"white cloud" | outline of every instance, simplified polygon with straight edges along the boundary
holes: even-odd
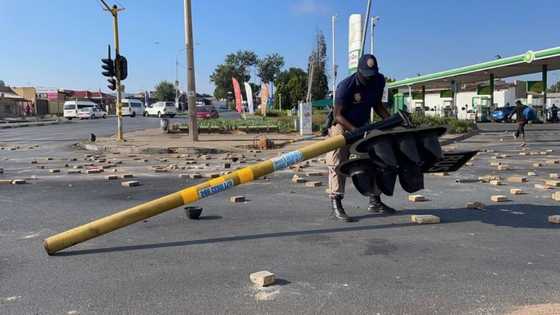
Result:
[[[299,0],[291,6],[292,12],[303,15],[304,14],[315,14],[326,15],[330,11],[328,6],[321,1],[315,0]]]

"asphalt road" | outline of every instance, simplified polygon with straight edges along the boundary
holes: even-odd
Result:
[[[532,162],[560,157],[559,129],[529,131],[529,150],[537,152],[553,149],[548,156],[518,156],[520,148],[508,132],[485,132],[455,146],[459,149],[490,149],[510,156],[500,161],[514,167],[511,171],[497,172],[490,164],[493,153],[484,153],[477,157],[473,165],[446,177],[426,176],[426,189],[420,192],[432,201],[412,204],[398,187],[394,196],[384,200],[400,210],[398,215],[388,216],[366,213],[366,200],[351,186],[344,201],[348,212],[359,220],[354,223],[341,223],[328,219],[328,204],[323,187],[309,188],[291,183],[292,171],[282,171],[266,179],[232,189],[199,202],[204,209],[202,221],[186,220],[183,209],[177,209],[68,249],[55,256],[46,256],[41,243],[43,238],[97,218],[177,190],[199,181],[179,179],[177,174],[154,174],[143,170],[142,161],[126,161],[143,185],[135,188],[122,188],[118,181],[105,181],[102,175],[53,175],[28,163],[30,158],[41,158],[39,164],[48,168],[61,167],[71,157],[82,159],[84,153],[63,148],[60,156],[51,161],[44,160],[42,148],[0,152],[0,166],[6,170],[0,178],[37,176],[28,185],[0,185],[0,314],[496,314],[508,314],[515,306],[560,303],[560,263],[559,226],[547,223],[547,215],[560,214],[560,204],[549,199],[551,192],[534,189],[532,184],[541,182],[552,172],[559,172],[558,164],[533,169]],[[479,183],[457,184],[455,178],[472,178],[491,173],[506,176],[526,173],[534,169],[539,176],[529,178],[529,183],[494,186]],[[249,272],[271,270],[280,279],[276,285],[263,289],[254,288],[249,281]],[[436,225],[411,225],[409,221],[410,214],[436,214],[443,222]],[[512,201],[499,204],[489,202],[490,194],[506,194],[514,187],[522,187],[529,194],[511,197]],[[465,202],[479,200],[488,205],[484,211],[464,209]],[[229,196],[245,195],[250,201],[240,204],[229,203]],[[159,161],[160,155],[149,157],[149,161]],[[324,169],[324,165],[316,164],[311,168]],[[45,136],[53,126],[42,129]],[[86,122],[70,126],[90,126]],[[315,177],[325,183],[327,178]]]

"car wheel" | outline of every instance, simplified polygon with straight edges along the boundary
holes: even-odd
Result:
[[[132,112],[131,117],[135,117],[136,115],[136,113],[134,112]]]
[[[162,118],[162,116],[161,112],[158,112],[157,115],[158,118]]]
[[[104,119],[106,119],[106,115],[105,114],[101,117]]]
[[[72,117],[66,117],[67,120],[72,120]]]

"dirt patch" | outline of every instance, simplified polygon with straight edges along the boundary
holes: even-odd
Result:
[[[507,315],[560,315],[560,304],[538,304],[536,305],[531,305],[523,306],[518,308],[512,312],[507,313]]]

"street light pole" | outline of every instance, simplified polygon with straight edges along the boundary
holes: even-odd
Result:
[[[379,16],[375,16],[371,18],[371,22],[370,37],[370,54],[374,55],[374,33],[376,25],[376,24],[379,20],[380,19]]]
[[[185,43],[187,59],[187,89],[189,120],[189,133],[192,141],[194,142],[198,141],[198,130],[196,112],[196,92],[195,83],[194,60],[193,38],[192,19],[191,0],[184,0],[184,9]]]

